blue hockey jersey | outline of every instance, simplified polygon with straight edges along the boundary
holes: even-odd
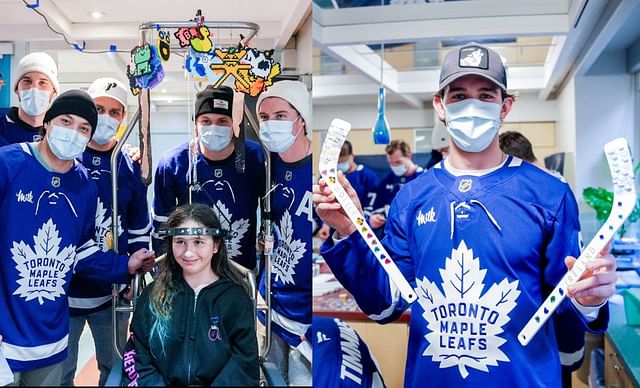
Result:
[[[4,336],[2,350],[13,372],[34,370],[60,362],[66,358],[69,327],[68,303],[66,294],[72,274],[79,274],[98,281],[125,283],[128,278],[128,257],[100,251],[94,239],[97,190],[84,167],[77,161],[67,173],[52,172],[43,166],[33,143],[20,143],[0,148],[0,225],[0,255],[0,333]]]
[[[527,347],[522,347],[515,337],[565,272],[564,257],[579,255],[579,230],[577,204],[568,186],[537,168],[509,156],[502,166],[482,176],[453,175],[440,163],[400,191],[391,206],[383,243],[403,274],[416,290],[419,299],[412,306],[405,383],[408,388],[426,385],[458,387],[464,385],[491,387],[517,386],[522,387],[560,386],[560,363],[553,322],[572,321],[581,323],[579,330],[605,330],[608,318],[607,308],[590,325],[567,299]],[[353,294],[362,310],[371,318],[384,323],[394,320],[408,307],[358,234],[336,244],[329,240],[321,251],[339,281]]]
[[[256,231],[258,202],[264,192],[265,180],[264,153],[256,142],[246,140],[245,173],[237,173],[233,154],[224,160],[211,161],[198,152],[195,165],[197,179],[192,188],[192,202],[205,204],[211,206],[220,220],[222,228],[230,232],[227,242],[228,257],[250,270],[256,266]],[[154,184],[153,215],[154,235],[176,207],[189,202],[189,151],[188,144],[184,143],[165,152],[158,164],[155,175]],[[154,238],[154,249],[163,245]]]
[[[377,193],[378,186],[379,184],[376,175],[369,169],[362,164],[358,164],[355,170],[347,174],[346,177],[356,192],[360,201],[365,215],[369,215],[373,209]]]
[[[272,261],[272,285],[273,330],[285,341],[295,347],[301,345],[301,338],[311,325],[312,285],[312,270],[311,266],[312,252],[312,195],[311,191],[312,175],[312,159],[311,155],[295,163],[286,163],[275,153],[271,153],[273,188],[271,196],[272,214],[276,244]],[[263,273],[260,283],[260,295],[265,296],[265,278]],[[264,315],[260,312],[258,316],[264,324]],[[310,353],[310,348],[302,351]]]
[[[118,254],[131,254],[142,248],[149,248],[151,224],[146,194],[146,188],[141,179],[139,164],[132,161],[128,153],[120,153],[118,159]],[[113,239],[111,228],[112,220],[111,154],[113,150],[103,152],[87,148],[82,157],[82,163],[98,187],[98,196],[97,211],[95,217],[95,239],[100,249],[105,252],[112,249]],[[87,314],[110,306],[112,292],[110,283],[99,283],[80,276],[74,276],[69,287],[68,295],[71,315],[78,315]]]
[[[389,172],[380,182],[377,188],[375,199],[372,208],[371,213],[376,214],[382,214],[386,216],[388,215],[390,205],[396,195],[407,183],[412,181],[422,175],[425,171],[422,167],[418,166],[414,174],[409,176],[396,176],[393,172]]]
[[[314,316],[312,325],[313,355],[314,364],[313,371],[313,386],[329,388],[380,388],[385,387],[379,368],[375,359],[356,331],[340,319]]]
[[[40,140],[42,137],[41,133],[43,126],[33,127],[19,118],[18,113],[18,107],[13,107],[0,116],[0,138],[3,138],[6,144],[11,144],[25,142],[34,142]]]

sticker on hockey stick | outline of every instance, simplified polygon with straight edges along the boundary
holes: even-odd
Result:
[[[565,275],[521,331],[518,335],[519,342],[524,346],[528,344],[567,295],[568,287],[577,282],[586,270],[589,264],[593,263],[599,253],[608,243],[634,209],[636,202],[632,161],[627,141],[623,138],[617,138],[605,144],[604,149],[612,177],[614,194],[611,212],[607,220],[581,254],[570,271]]]
[[[351,123],[338,119],[334,119],[331,124],[322,147],[319,166],[321,175],[325,180],[350,219],[381,265],[400,292],[403,299],[409,303],[414,302],[417,297],[415,292],[398,268],[365,220],[364,216],[358,209],[344,189],[338,182],[337,175],[337,164],[341,148],[351,128]]]

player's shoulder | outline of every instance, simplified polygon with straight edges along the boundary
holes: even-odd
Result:
[[[165,151],[159,159],[158,166],[163,165],[172,165],[180,163],[187,159],[188,162],[189,151],[188,142],[184,142],[186,143],[179,144]]]

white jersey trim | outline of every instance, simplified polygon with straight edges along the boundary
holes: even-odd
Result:
[[[85,249],[78,253],[76,253],[76,263],[95,253],[100,251],[100,249],[94,242],[94,245],[86,249]]]
[[[372,314],[367,316],[371,319],[377,321],[385,319],[392,315],[396,308],[400,298],[400,292],[395,283],[391,281],[391,278],[389,278],[389,282],[390,292],[392,300],[389,306],[379,314]]]
[[[147,242],[147,244],[150,240],[149,236],[141,236],[139,237],[138,237],[131,239],[128,240],[128,244],[132,244],[138,242]]]
[[[304,324],[287,318],[280,314],[274,309],[272,309],[272,322],[274,322],[288,331],[301,337],[304,336],[310,326],[309,324]],[[265,303],[265,302],[262,296],[258,293],[258,304]]]
[[[163,223],[167,221],[168,220],[168,216],[162,216],[153,214],[153,220],[159,222]]]
[[[19,361],[31,361],[45,359],[59,353],[67,348],[68,344],[68,334],[59,341],[47,344],[31,347],[25,347],[11,344],[4,341],[1,346],[2,351],[7,359]]]
[[[106,302],[112,299],[111,295],[106,296],[91,298],[84,298],[68,297],[69,307],[73,308],[82,309],[90,309],[95,308],[100,306]]]
[[[583,358],[584,354],[584,347],[582,347],[582,348],[575,352],[571,353],[559,352],[560,360],[562,365],[566,366],[570,366],[578,362]]]
[[[128,233],[131,234],[135,234],[139,235],[148,233],[151,229],[152,225],[152,220],[150,220],[148,224],[144,227],[140,229],[128,229]]]

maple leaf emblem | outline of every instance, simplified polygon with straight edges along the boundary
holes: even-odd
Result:
[[[112,216],[106,217],[105,218],[107,209],[98,197],[96,216],[95,217],[95,222],[96,240],[99,247],[104,253],[113,247],[113,240],[111,228],[112,226]],[[121,236],[123,232],[121,221],[121,217],[119,214],[118,219],[118,236]]]
[[[229,234],[226,239],[226,246],[229,258],[237,257],[241,255],[241,242],[249,228],[249,219],[239,219],[232,222],[233,217],[228,208],[227,208],[219,199],[213,207],[213,209],[221,224],[222,229],[227,230]]]
[[[50,218],[38,231],[34,238],[34,249],[23,241],[18,243],[14,241],[11,250],[12,258],[20,275],[20,279],[16,281],[19,285],[13,294],[24,298],[28,301],[37,298],[40,305],[44,305],[44,298],[53,301],[58,297],[65,293],[63,286],[66,282],[65,278],[67,273],[74,265],[76,246],[70,245],[60,250],[61,239],[53,222]]]
[[[468,249],[463,240],[457,248],[452,250],[451,257],[446,259],[445,268],[440,270],[443,294],[438,286],[425,277],[421,280],[417,279],[417,290],[419,304],[424,309],[423,316],[431,333],[424,335],[429,344],[422,355],[431,356],[434,362],[440,362],[440,368],[457,367],[461,376],[465,379],[469,374],[468,367],[487,372],[489,366],[498,366],[498,361],[511,362],[499,347],[507,341],[498,335],[504,332],[502,327],[510,320],[509,313],[515,306],[520,292],[517,288],[518,280],[510,282],[505,278],[498,284],[493,284],[487,292],[483,294],[486,269],[480,269],[480,259],[474,257],[472,249]]]
[[[281,220],[279,229],[280,233],[280,238],[279,243],[273,258],[273,268],[275,276],[275,281],[281,279],[284,284],[288,283],[295,284],[293,277],[295,274],[295,267],[306,252],[305,243],[299,239],[293,240],[293,230],[291,217],[289,211],[286,210]]]

